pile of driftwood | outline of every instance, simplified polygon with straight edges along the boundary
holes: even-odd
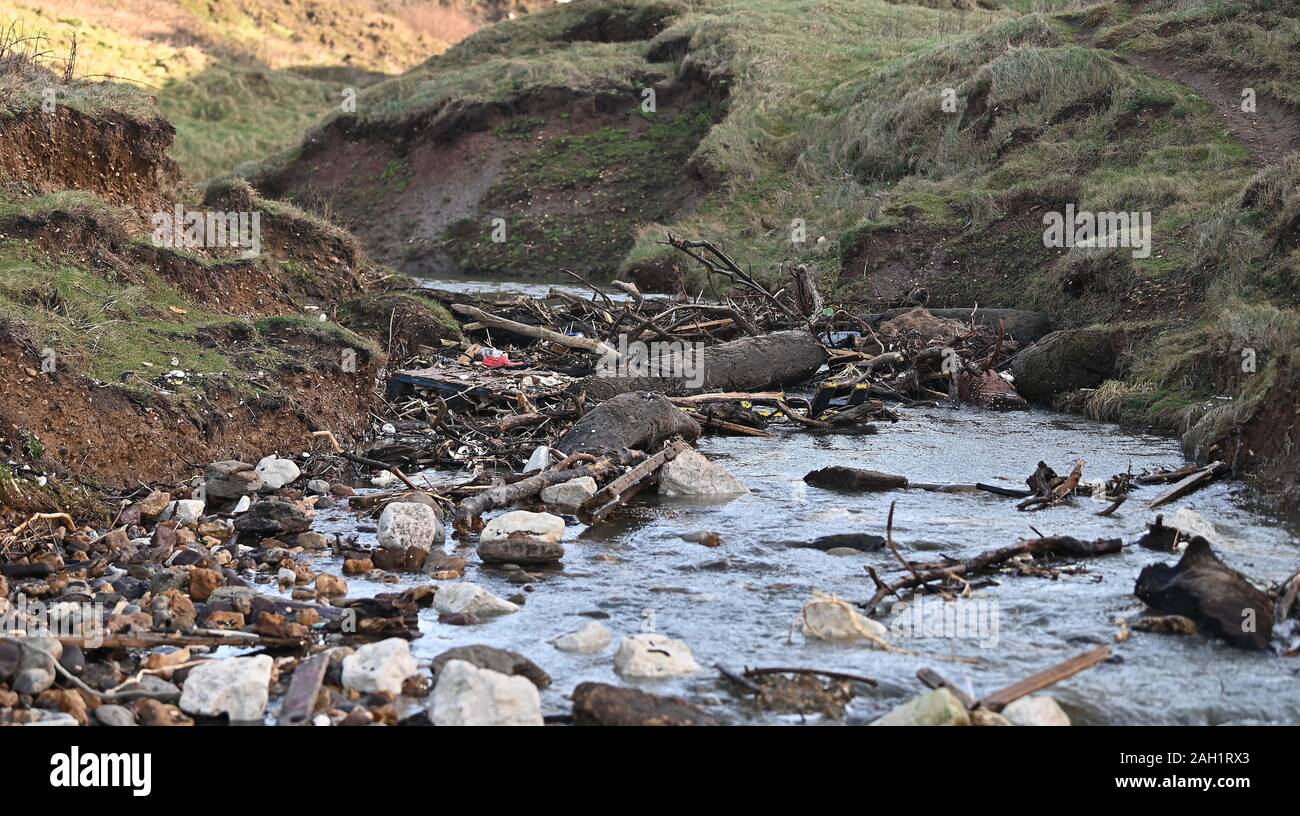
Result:
[[[815,432],[875,433],[879,422],[897,422],[900,408],[922,404],[967,402],[1000,409],[1024,408],[1024,402],[1000,373],[1022,344],[991,321],[936,316],[921,307],[879,321],[827,303],[806,266],[791,267],[781,288],[764,287],[712,243],[668,238],[666,242],[730,284],[729,294],[691,300],[645,297],[630,284],[615,284],[621,291],[612,295],[573,275],[592,290],[587,298],[554,288],[546,298],[519,297],[484,300],[438,292],[465,322],[466,341],[429,349],[392,373],[388,385],[389,409],[382,442],[364,456],[408,470],[438,466],[517,473],[538,447],[560,437],[591,408],[621,394],[650,391],[667,397],[705,431],[766,437],[772,422]]]

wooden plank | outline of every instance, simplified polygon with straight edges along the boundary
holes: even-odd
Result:
[[[1187,476],[1170,487],[1154,499],[1147,505],[1148,509],[1154,509],[1182,497],[1204,486],[1227,471],[1227,465],[1221,462],[1215,462],[1210,465]]]
[[[329,661],[328,653],[319,653],[300,663],[292,675],[288,691],[282,705],[277,721],[276,726],[299,726],[306,725],[310,722],[317,698]]]
[[[1108,659],[1112,654],[1110,646],[1103,645],[1055,665],[982,698],[979,702],[983,707],[998,713],[1010,703],[1067,679]]]
[[[579,509],[579,517],[594,518],[597,513],[602,517],[636,494],[629,491],[667,462],[689,447],[687,443],[679,441],[643,461],[606,485],[583,503]]]
[[[711,429],[723,430],[740,435],[765,438],[772,438],[773,434],[765,430],[751,427],[728,421],[693,414],[692,417],[700,424],[701,428],[706,430]]]

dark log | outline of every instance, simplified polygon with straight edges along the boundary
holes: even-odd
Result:
[[[908,479],[902,476],[861,469],[838,466],[831,466],[810,472],[803,477],[806,483],[827,489],[856,492],[882,491],[908,487]]]
[[[702,431],[698,423],[678,409],[663,395],[646,392],[633,392],[620,395],[604,402],[586,414],[562,437],[553,446],[566,454],[582,452],[602,453],[631,449],[650,451],[669,438],[679,435],[688,440],[697,439]]]
[[[593,399],[601,400],[632,391],[655,391],[672,396],[718,391],[756,391],[768,388],[778,388],[802,382],[812,376],[827,361],[827,353],[815,336],[804,330],[789,330],[741,338],[705,348],[695,363],[700,375],[693,380],[684,376],[627,377],[617,376],[592,376],[576,383],[575,388],[584,388]]]
[[[593,682],[583,682],[572,693],[574,722],[579,725],[660,726],[718,725],[719,721],[680,697],[659,696],[634,689]]]
[[[979,490],[989,492],[1001,496],[1015,498],[1026,498],[1033,495],[1032,491],[1022,489],[1005,487],[983,483],[977,483],[975,487]]]
[[[1217,634],[1236,647],[1260,650],[1268,648],[1274,623],[1272,599],[1248,581],[1244,576],[1220,561],[1204,538],[1198,537],[1192,539],[1179,562],[1172,566],[1163,563],[1147,565],[1138,576],[1134,592],[1139,599],[1161,613],[1185,616],[1195,621],[1208,631]]]

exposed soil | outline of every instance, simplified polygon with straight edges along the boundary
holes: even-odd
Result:
[[[441,111],[434,124],[416,124],[404,133],[369,133],[332,126],[307,145],[301,158],[257,185],[269,195],[288,197],[303,206],[341,222],[360,238],[369,256],[415,276],[553,274],[566,266],[610,274],[634,241],[636,226],[669,218],[697,200],[704,187],[688,166],[689,155],[718,115],[718,104],[703,87],[687,82],[659,89],[655,114],[643,115],[638,97],[537,93],[509,104],[468,106],[452,115]],[[504,219],[505,241],[492,240],[497,218]]]
[[[145,212],[166,208],[168,194],[175,188],[180,176],[178,166],[165,154],[175,134],[172,124],[161,118],[142,120],[116,113],[93,117],[60,104],[49,114],[37,109],[20,112],[12,118],[0,120],[0,172],[12,181],[30,183],[43,190],[77,189],[93,191],[110,203],[132,207]]]
[[[146,405],[122,391],[98,385],[73,372],[39,373],[40,355],[9,340],[0,340],[0,366],[6,373],[6,386],[0,397],[0,436],[12,436],[24,431],[37,436],[45,452],[33,464],[60,474],[95,480],[109,486],[130,489],[142,482],[174,483],[191,475],[195,465],[223,458],[257,459],[271,451],[297,452],[311,447],[310,431],[329,429],[345,443],[366,430],[374,377],[383,360],[358,355],[357,373],[331,376],[312,370],[267,372],[267,382],[275,388],[259,399],[247,400],[218,385],[201,399],[160,396]],[[293,353],[338,361],[340,348],[328,348],[314,339],[287,336],[269,339],[271,343]]]

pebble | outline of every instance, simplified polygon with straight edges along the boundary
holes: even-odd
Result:
[[[1055,699],[1045,696],[1033,695],[1018,699],[1007,705],[1001,713],[1012,724],[1018,726],[1071,726],[1071,720]]]
[[[666,496],[703,497],[737,496],[748,493],[748,489],[727,470],[693,449],[688,449],[679,454],[660,469],[659,484],[659,493]]]
[[[300,469],[293,461],[270,455],[258,461],[255,469],[258,476],[260,476],[263,483],[263,489],[271,491],[280,489],[298,479],[301,474]]]
[[[444,537],[444,531],[434,509],[424,502],[390,502],[381,513],[377,526],[378,540],[381,548],[401,550],[413,547],[429,550],[442,547]]]
[[[455,647],[446,651],[434,658],[430,667],[434,676],[435,684],[443,668],[452,660],[462,660],[472,664],[479,668],[488,669],[507,675],[518,675],[526,678],[540,689],[549,687],[552,681],[548,673],[530,659],[516,652],[498,648],[483,644],[476,644],[467,646]]]
[[[520,510],[506,513],[493,519],[486,524],[480,535],[480,542],[489,542],[505,539],[515,534],[550,542],[557,542],[562,538],[565,527],[564,521],[561,517],[548,513],[537,513]]]
[[[559,542],[528,538],[513,537],[509,538],[480,542],[476,552],[484,563],[514,565],[530,565],[555,563],[563,559],[565,552],[565,546]]]
[[[104,704],[96,708],[94,712],[97,720],[104,726],[117,727],[137,726],[135,713],[125,706],[110,704]]]
[[[219,499],[237,499],[256,492],[263,487],[263,480],[252,465],[234,460],[224,460],[209,464],[205,473],[204,489],[208,497]]]
[[[593,477],[584,476],[544,488],[539,495],[542,503],[558,505],[566,507],[577,507],[597,492],[598,486]]]
[[[345,597],[349,589],[346,580],[341,577],[327,573],[321,573],[316,576],[314,583],[317,595],[328,597]]]
[[[182,525],[189,526],[196,525],[206,509],[204,500],[187,499],[171,502],[161,516],[162,520],[175,520]]]
[[[966,726],[971,724],[969,713],[963,704],[947,689],[940,688],[916,697],[897,707],[871,723],[872,726]]]

